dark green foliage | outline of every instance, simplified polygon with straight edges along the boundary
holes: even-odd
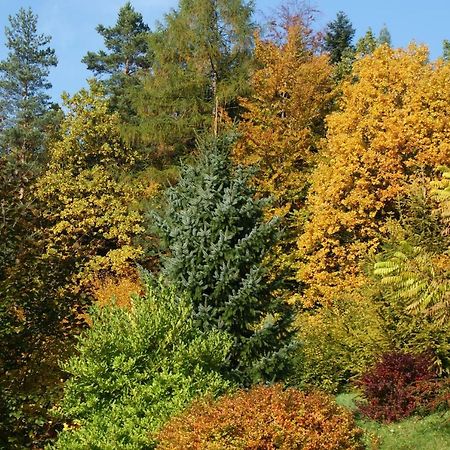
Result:
[[[378,40],[379,45],[383,45],[385,44],[389,46],[391,46],[391,35],[386,25],[384,25],[381,29],[379,33]]]
[[[51,38],[37,33],[37,16],[33,14],[31,9],[26,10],[21,8],[17,14],[9,17],[10,25],[5,28],[6,40],[6,45],[9,51],[7,58],[0,62],[0,144],[4,151],[12,149],[21,149],[24,154],[41,149],[45,132],[55,119],[56,109],[50,111],[49,97],[46,92],[51,86],[47,79],[50,67],[56,66],[57,60],[54,50],[48,46]]]
[[[450,41],[446,39],[443,42],[442,47],[443,45],[443,55],[442,57],[445,62],[449,62],[450,60]]]
[[[338,12],[335,20],[328,23],[324,39],[325,43],[324,48],[330,55],[331,62],[335,64],[340,63],[348,51],[353,49],[352,42],[355,32],[355,30],[346,14],[342,11]]]
[[[241,167],[233,168],[228,153],[231,143],[228,136],[202,144],[200,160],[195,166],[182,165],[180,181],[177,186],[168,190],[166,196],[167,207],[164,216],[157,218],[159,230],[170,255],[163,259],[163,273],[179,290],[188,292],[194,304],[195,315],[203,329],[216,328],[227,330],[235,338],[231,359],[231,367],[236,377],[245,383],[251,378],[257,379],[277,377],[287,369],[283,362],[289,342],[288,326],[290,317],[287,306],[273,295],[273,285],[269,282],[263,262],[276,238],[276,219],[265,223],[262,210],[267,203],[267,199],[255,199],[255,192],[249,185],[250,173]]]
[[[18,158],[14,153],[10,155],[0,155],[0,209],[1,213],[0,228],[0,279],[5,278],[5,269],[15,260],[15,251],[23,237],[27,232],[28,221],[27,216],[31,208],[32,200],[29,195],[29,186],[35,177],[33,166],[29,163]]]
[[[67,423],[66,429],[60,435],[55,447],[66,450],[84,448],[105,450],[126,449],[151,449],[154,445],[152,434],[173,414],[184,408],[193,398],[207,394],[215,396],[224,392],[231,386],[221,375],[232,340],[224,331],[201,331],[193,320],[191,302],[188,297],[176,293],[174,289],[160,286],[146,277],[146,293],[143,297],[132,299],[130,309],[125,309],[114,305],[92,310],[92,327],[80,337],[77,347],[78,353],[62,366],[71,376],[65,387],[65,394],[60,410]]]
[[[150,34],[150,29],[143,21],[142,15],[134,10],[129,1],[119,10],[117,22],[113,27],[97,26],[96,30],[104,39],[104,44],[107,50],[101,50],[97,52],[88,52],[81,62],[86,64],[88,69],[94,72],[95,76],[102,79],[106,90],[111,97],[111,108],[119,111],[125,120],[131,120],[134,113],[131,108],[130,102],[126,94],[126,90],[139,84],[136,75],[141,70],[148,69],[151,65],[151,56],[148,46],[148,41]]]
[[[8,390],[6,375],[7,371],[14,367],[19,353],[16,349],[16,331],[20,324],[19,318],[15,312],[17,305],[14,299],[7,294],[8,267],[15,264],[16,259],[22,250],[21,245],[29,232],[31,209],[31,200],[29,196],[29,185],[34,176],[29,164],[17,160],[16,155],[0,155],[0,209],[1,213],[0,226],[0,406],[0,445],[6,445],[12,431],[14,419],[11,415],[14,409],[11,403],[13,399]]]
[[[150,67],[147,53],[148,49],[147,43],[149,31],[149,27],[144,22],[141,14],[135,11],[130,2],[127,2],[119,11],[116,25],[109,28],[99,24],[96,29],[99,34],[103,36],[105,45],[109,53],[101,49],[98,53],[88,52],[83,61],[94,74],[98,76],[108,75],[113,76],[122,73],[125,75],[134,75],[138,70]]]
[[[196,134],[207,130],[217,132],[225,116],[237,117],[240,111],[238,97],[243,95],[248,87],[248,73],[250,62],[254,27],[251,21],[252,3],[241,0],[181,0],[177,9],[166,15],[164,24],[151,36],[150,51],[154,59],[151,71],[142,78],[142,85],[134,90],[134,104],[139,116],[138,127],[131,126],[126,130],[130,139],[144,142],[159,154],[181,153],[194,147]]]

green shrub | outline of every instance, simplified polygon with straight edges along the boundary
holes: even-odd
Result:
[[[78,356],[72,357],[63,367],[71,376],[65,387],[65,395],[59,410],[66,419],[65,429],[59,436],[56,447],[62,449],[148,449],[154,446],[152,434],[172,414],[179,411],[195,397],[206,394],[215,395],[226,391],[231,385],[221,375],[232,342],[226,333],[218,331],[203,332],[195,326],[189,299],[179,295],[171,288],[154,285],[147,279],[147,294],[140,298],[134,298],[129,309],[121,308],[115,305],[93,310],[91,328],[78,340]]]
[[[354,450],[363,448],[360,441],[361,431],[356,427],[351,413],[339,406],[326,395],[319,393],[306,394],[292,388],[285,390],[279,385],[269,387],[257,386],[248,391],[241,391],[215,401],[199,401],[178,417],[172,418],[159,434],[158,450],[270,450],[274,449],[287,450],[307,449],[322,450],[331,449]]]
[[[295,373],[292,381],[297,385],[303,387],[314,386],[330,392],[336,392],[350,380],[360,374],[374,362],[379,352],[389,348],[389,339],[384,327],[384,322],[378,311],[377,307],[368,298],[361,298],[357,300],[346,299],[333,306],[325,307],[314,313],[302,313],[297,318],[300,346],[295,359]]]

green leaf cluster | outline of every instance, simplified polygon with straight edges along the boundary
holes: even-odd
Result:
[[[65,431],[61,432],[55,447],[66,450],[83,448],[120,449],[153,449],[155,444],[152,435],[171,415],[185,407],[193,398],[207,394],[215,396],[229,389],[232,385],[221,376],[231,345],[231,339],[224,331],[203,331],[198,328],[193,318],[191,301],[188,296],[178,294],[175,289],[163,286],[146,276],[146,295],[132,299],[131,309],[126,309],[113,305],[92,310],[92,326],[79,338],[76,355],[72,357],[62,367],[71,375],[65,386],[65,395],[59,410],[66,419]]]

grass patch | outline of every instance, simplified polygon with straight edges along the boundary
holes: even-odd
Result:
[[[377,422],[363,419],[357,417],[357,423],[365,432],[365,443],[368,449],[375,450],[445,450],[450,449],[450,411],[439,412],[423,417],[414,416],[399,422],[388,424],[381,424]],[[353,393],[339,394],[336,398],[337,403],[353,411],[356,411],[355,401],[359,396]]]

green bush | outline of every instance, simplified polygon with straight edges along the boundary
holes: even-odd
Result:
[[[350,298],[341,300],[337,305],[322,308],[318,311],[313,313],[303,313],[298,316],[297,323],[299,330],[300,347],[295,359],[295,374],[292,382],[302,387],[314,386],[330,392],[336,392],[353,378],[357,376],[373,364],[378,353],[389,348],[389,339],[383,319],[379,314],[377,306],[368,298],[360,298],[356,300]]]
[[[376,362],[380,355],[389,351],[402,351],[410,353],[419,353],[430,351],[434,355],[435,366],[439,374],[447,374],[449,369],[450,341],[450,323],[441,324],[426,316],[411,313],[406,310],[407,303],[400,299],[385,295],[379,284],[375,282],[356,298],[343,299],[337,304],[312,312],[300,314],[297,319],[300,347],[294,358],[295,371],[292,382],[300,387],[315,386],[330,392],[336,392],[357,378]]]
[[[226,391],[231,384],[222,377],[223,367],[231,346],[231,341],[226,333],[219,331],[204,332],[195,327],[189,298],[175,294],[174,289],[153,284],[147,279],[147,294],[141,298],[133,298],[130,309],[121,308],[115,305],[93,310],[91,328],[78,340],[78,356],[72,357],[63,367],[71,376],[65,387],[65,395],[59,410],[66,419],[65,430],[60,433],[56,448],[65,449],[148,449],[154,446],[152,434],[172,414],[179,411],[195,397],[206,394],[215,395]]]

